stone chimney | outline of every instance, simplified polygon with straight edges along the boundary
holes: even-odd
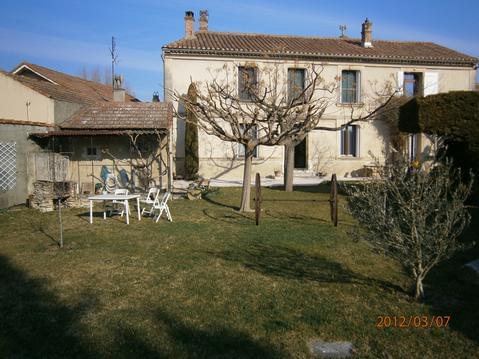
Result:
[[[190,39],[194,38],[194,24],[195,26],[194,12],[192,11],[187,11],[186,10],[184,19],[185,21],[185,37],[186,39]]]
[[[116,102],[125,102],[126,95],[126,91],[123,87],[123,77],[120,75],[116,76],[115,76],[114,80],[113,95],[113,101]]]
[[[367,17],[365,21],[362,25],[361,40],[361,46],[366,48],[370,48],[373,47],[372,42],[372,24]]]
[[[199,31],[204,32],[208,31],[208,11],[206,10],[200,10],[199,29]]]

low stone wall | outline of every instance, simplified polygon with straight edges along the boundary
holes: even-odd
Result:
[[[76,188],[76,183],[71,181],[61,182],[39,181],[35,181],[33,185],[33,193],[30,202],[30,206],[34,209],[40,210],[42,212],[47,212],[55,210],[55,202],[57,202],[57,198],[60,197],[62,205],[67,208],[73,207],[77,207]]]

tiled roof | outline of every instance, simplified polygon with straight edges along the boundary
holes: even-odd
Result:
[[[450,65],[463,66],[473,66],[478,63],[478,59],[430,42],[417,42],[395,41],[373,40],[373,48],[362,47],[360,39],[346,38],[327,38],[256,34],[209,32],[196,32],[194,38],[188,39],[184,38],[164,46],[163,49],[165,53],[183,53],[242,57],[256,57],[260,56],[294,58],[299,58],[364,62],[379,62]]]
[[[64,136],[64,137],[79,136],[89,136],[87,137],[96,136],[122,136],[132,134],[154,134],[158,132],[163,133],[165,132],[165,129],[150,129],[142,130],[144,129],[136,130],[95,130],[87,129],[85,130],[82,129],[78,130],[58,130],[52,131],[31,133],[30,136],[42,138]]]
[[[157,102],[146,103],[134,102],[109,102],[107,103],[99,103],[85,107],[79,110],[67,120],[60,124],[60,128],[64,130],[82,129],[103,130],[123,129],[127,130],[142,129],[166,129],[171,127],[172,121],[173,111],[171,103]]]
[[[60,72],[41,66],[25,62],[17,66],[14,71],[25,66],[48,79],[43,79],[39,77],[35,77],[19,74],[10,73],[11,77],[28,87],[44,95],[57,100],[78,103],[92,103],[102,101],[113,101],[113,95],[111,86],[87,80]],[[127,93],[125,101],[139,101]]]

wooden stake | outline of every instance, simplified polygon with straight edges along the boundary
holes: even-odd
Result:
[[[331,220],[334,226],[337,227],[338,221],[338,206],[337,185],[337,181],[336,174],[333,174],[331,179],[330,200],[329,198],[330,206],[330,210]]]

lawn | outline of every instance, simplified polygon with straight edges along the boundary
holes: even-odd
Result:
[[[86,209],[64,210],[65,248],[60,250],[53,241],[57,236],[56,213],[41,214],[29,209],[11,210],[0,214],[0,358],[39,358],[138,357],[180,358],[211,357],[253,358],[308,357],[308,342],[315,339],[334,341],[347,340],[354,344],[358,357],[430,358],[475,357],[479,351],[477,288],[471,288],[455,279],[460,264],[479,256],[477,248],[460,254],[432,272],[426,288],[430,295],[426,303],[415,303],[408,294],[410,283],[400,264],[372,251],[364,242],[353,240],[351,232],[358,230],[356,223],[341,208],[339,228],[330,225],[327,187],[299,188],[293,194],[274,189],[264,189],[263,218],[260,226],[254,225],[254,215],[242,215],[233,210],[240,197],[240,189],[222,189],[199,201],[175,200],[170,204],[174,222],[131,219],[129,227],[116,216],[105,221],[98,216],[90,226]],[[377,329],[376,324],[380,315],[452,315],[448,328],[414,329]]]

